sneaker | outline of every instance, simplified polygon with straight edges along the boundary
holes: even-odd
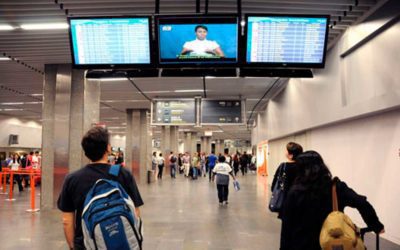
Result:
[[[221,207],[224,203],[223,202],[219,202],[219,204]]]
[[[224,201],[224,204],[227,205],[228,205],[228,201]]]

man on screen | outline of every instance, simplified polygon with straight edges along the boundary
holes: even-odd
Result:
[[[206,37],[208,33],[208,29],[206,26],[202,25],[198,25],[195,27],[195,31],[196,39],[192,41],[185,42],[185,43],[181,52],[181,55],[184,55],[189,54],[190,56],[199,57],[212,57],[216,56],[219,57],[223,57],[225,56],[218,43],[214,41],[210,41],[206,39]]]

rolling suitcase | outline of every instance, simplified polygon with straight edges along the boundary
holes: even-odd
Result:
[[[364,237],[367,232],[371,232],[374,230],[367,228],[363,228],[361,229],[360,230],[361,238],[364,242]],[[380,248],[380,238],[379,234],[376,234],[376,250],[379,250]]]

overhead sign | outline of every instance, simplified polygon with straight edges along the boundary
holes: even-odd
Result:
[[[194,99],[181,99],[177,100],[156,100],[152,105],[152,125],[195,125],[196,121],[196,107]]]
[[[243,117],[244,111],[243,112],[244,107],[241,100],[221,100],[201,99],[201,124],[207,125],[211,124],[226,125],[231,124],[238,125],[244,123]]]

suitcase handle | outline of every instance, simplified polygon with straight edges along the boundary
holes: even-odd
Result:
[[[361,238],[364,242],[364,237],[366,233],[371,232],[373,232],[373,229],[367,227],[365,228],[361,228],[360,231]],[[379,234],[380,233],[376,234],[376,249],[379,250],[380,248],[380,241],[379,243],[380,239]]]

